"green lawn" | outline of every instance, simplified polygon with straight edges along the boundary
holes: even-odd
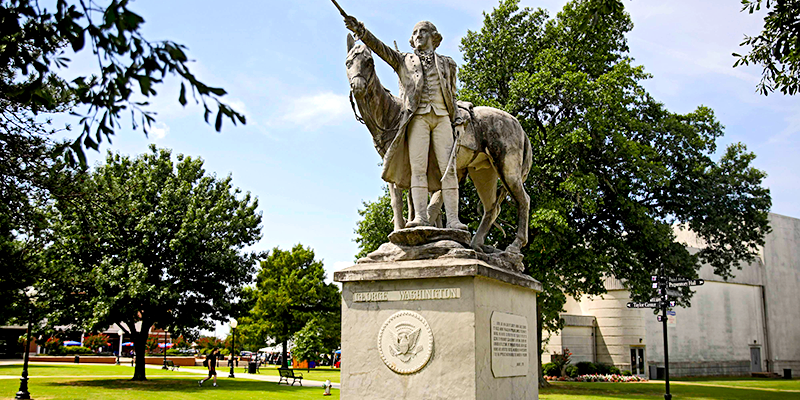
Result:
[[[551,388],[547,388],[540,391],[540,399],[547,400],[572,400],[576,399],[587,400],[642,399],[663,399],[665,388],[663,382],[629,383],[597,383],[555,382]],[[709,386],[700,386],[711,382],[696,382],[692,385],[676,383],[670,386],[670,391],[674,399],[709,400],[715,399],[734,400],[781,400],[800,399],[800,392],[770,391],[753,389],[746,387],[728,388]],[[712,381],[727,385],[731,381]],[[770,380],[762,380],[762,382],[773,382]],[[793,381],[789,383],[797,383]]]
[[[305,369],[296,369],[297,372],[302,374],[304,380],[324,381],[329,379],[334,383],[340,383],[340,370],[327,367],[310,368],[310,371]],[[267,366],[262,366],[259,371],[260,374],[279,376],[276,366],[272,365]],[[180,367],[181,370],[187,369],[207,371],[207,367],[197,366],[191,366],[189,367]],[[235,368],[235,375],[247,374],[244,370],[244,366],[241,362],[239,367]],[[230,368],[226,365],[224,368],[221,366],[217,368],[218,374],[227,373]]]
[[[732,386],[738,387],[761,388],[765,388],[783,390],[791,390],[800,391],[800,379],[784,380],[786,379],[764,379],[748,377],[725,377],[723,380],[719,377],[698,377],[696,378],[680,378],[678,382],[684,381],[686,382],[713,385]]]
[[[30,365],[29,391],[35,400],[57,399],[106,400],[112,399],[117,400],[210,399],[251,400],[295,400],[319,398],[324,390],[320,387],[291,387],[274,383],[243,379],[228,379],[226,375],[220,374],[218,380],[219,387],[210,387],[210,381],[198,388],[197,381],[203,376],[186,372],[147,369],[148,382],[133,382],[129,380],[133,372],[131,367],[107,365],[80,365],[66,364],[64,365]],[[0,366],[0,388],[0,399],[12,399],[19,388],[20,365]],[[329,399],[339,399],[339,391],[334,389]]]

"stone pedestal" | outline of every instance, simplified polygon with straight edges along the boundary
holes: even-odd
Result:
[[[358,264],[334,273],[334,280],[343,283],[341,398],[346,400],[391,399],[427,400],[432,399],[495,399],[538,399],[538,377],[536,353],[536,293],[541,292],[541,284],[528,276],[493,266],[481,260],[441,258],[437,259]]]

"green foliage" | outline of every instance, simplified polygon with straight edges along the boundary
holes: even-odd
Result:
[[[214,337],[200,337],[196,342],[197,347],[196,348],[200,354],[210,354],[211,351],[215,349],[221,349],[224,347],[224,343],[220,340]]]
[[[577,366],[573,365],[570,365],[565,367],[564,372],[565,370],[565,375],[571,378],[575,378],[579,375]]]
[[[609,370],[610,375],[611,374],[615,374],[619,375],[621,373],[619,368],[615,367],[616,366],[611,366]]]
[[[314,317],[322,318],[328,315],[341,314],[339,288],[333,283],[325,283],[325,273],[322,262],[314,260],[314,251],[299,244],[287,252],[275,247],[267,259],[261,262],[261,267],[256,279],[256,288],[243,297],[253,299],[254,303],[248,320],[250,334],[260,338],[263,344],[270,338],[278,343],[286,343]]]
[[[357,222],[357,226],[355,232],[357,236],[354,240],[358,244],[360,251],[356,256],[356,260],[365,256],[371,252],[375,251],[382,244],[388,242],[388,235],[394,230],[393,219],[393,212],[388,187],[384,185],[383,194],[376,202],[362,202],[364,209],[357,210],[362,219]]]
[[[159,351],[159,344],[160,342],[158,338],[153,336],[148,336],[146,341],[145,348],[148,353],[155,353],[158,349]]]
[[[62,346],[62,351],[59,352],[59,355],[91,355],[95,353],[92,349],[82,346]]]
[[[613,366],[605,363],[595,363],[595,368],[596,366],[597,373],[605,375],[606,374],[610,374],[612,370]]]
[[[257,254],[244,252],[242,248],[254,244],[260,237],[261,214],[257,212],[257,200],[233,187],[231,177],[220,179],[205,172],[202,159],[179,155],[175,163],[170,151],[151,146],[150,152],[134,158],[109,153],[104,165],[97,166],[81,184],[81,201],[57,200],[52,210],[56,219],[52,227],[54,238],[48,257],[54,268],[59,268],[65,280],[61,283],[64,306],[60,313],[74,316],[76,325],[81,324],[89,330],[101,329],[118,322],[130,329],[141,321],[141,330],[130,332],[138,356],[143,356],[147,331],[155,324],[175,334],[189,333],[212,326],[212,320],[221,320],[233,311],[242,286],[251,281]]]
[[[43,347],[48,351],[46,352],[51,353],[57,350],[60,350],[61,346],[62,348],[63,342],[60,338],[54,337],[49,337],[43,345]]]
[[[533,143],[533,167],[525,186],[531,199],[528,246],[522,249],[527,272],[542,283],[544,291],[537,299],[541,315],[539,329],[553,331],[560,329],[560,315],[567,296],[597,295],[606,292],[602,282],[610,276],[621,279],[636,301],[647,300],[653,295],[648,278],[663,264],[668,274],[695,278],[700,264],[709,263],[720,277],[729,278],[734,268],[755,260],[768,228],[767,216],[771,203],[768,189],[761,185],[766,174],[752,167],[754,156],[740,143],[731,144],[715,162],[716,142],[724,133],[712,110],[702,106],[685,115],[671,113],[649,95],[640,82],[650,77],[641,66],[634,65],[628,51],[626,35],[632,28],[630,17],[616,0],[572,0],[551,20],[545,11],[518,7],[518,0],[504,0],[485,16],[480,31],[468,31],[461,44],[464,62],[459,71],[460,99],[503,109],[518,118]],[[672,227],[677,224],[693,231],[709,245],[695,254],[676,242]],[[466,184],[462,192],[467,211],[463,218],[471,227],[476,225],[469,210],[477,197]],[[494,228],[486,241],[504,247],[514,238]],[[514,206],[503,207],[499,222],[516,220]],[[689,305],[692,292],[684,287],[681,305]]]
[[[560,371],[559,367],[555,364],[551,362],[550,363],[546,363],[542,365],[542,370],[543,376],[560,376]]]
[[[576,368],[577,366],[578,374],[581,375],[594,374],[598,372],[598,370],[596,366],[595,367],[595,363],[591,362],[582,361],[575,364]]]
[[[179,356],[183,354],[179,351],[180,350],[175,349],[169,349],[166,351],[166,355],[171,356]]]
[[[174,346],[173,348],[176,349],[186,349],[190,348],[190,345],[184,337],[185,336],[181,335],[176,338],[174,338],[172,342]]]
[[[564,349],[563,353],[559,353],[555,352],[551,355],[551,363],[555,366],[558,376],[564,376],[566,372],[566,367],[570,364],[571,360],[570,359],[572,354],[568,349]]]
[[[631,376],[633,375],[631,371],[629,370],[623,370],[621,374],[624,376]]]
[[[84,338],[83,342],[84,346],[95,351],[100,347],[105,347],[109,346],[109,337],[104,334],[97,334],[95,335],[91,335]]]
[[[318,359],[319,354],[324,351],[322,336],[322,328],[316,319],[312,317],[301,330],[295,333],[293,340],[294,346],[292,350],[292,357],[298,361],[313,361]]]
[[[748,46],[750,51],[746,55],[732,54],[738,58],[733,67],[753,64],[763,66],[761,81],[757,86],[757,91],[764,95],[779,90],[782,94],[795,95],[800,87],[800,49],[798,45],[798,38],[800,34],[800,26],[797,22],[797,17],[800,13],[800,2],[793,0],[742,0],[743,10],[751,14],[761,10],[762,4],[769,10],[765,16],[763,29],[758,36],[746,36],[740,46]]]
[[[148,102],[135,100],[135,96],[151,97],[156,94],[155,87],[170,75],[177,75],[181,81],[181,89],[178,100],[184,106],[187,102],[187,86],[198,103],[202,102],[206,123],[216,111],[215,129],[220,132],[223,118],[230,119],[232,123],[245,122],[245,117],[218,99],[226,94],[225,89],[210,87],[202,82],[191,72],[185,46],[169,41],[149,41],[141,32],[144,19],[129,8],[129,0],[113,1],[104,6],[93,2],[57,0],[54,13],[30,0],[21,0],[0,3],[0,19],[3,29],[0,39],[0,100],[28,108],[35,113],[41,110],[52,110],[67,100],[86,109],[81,115],[82,131],[77,139],[68,146],[73,151],[67,154],[71,160],[74,153],[85,165],[84,147],[96,149],[104,137],[108,139],[120,126],[122,112],[132,112],[134,130],[141,123],[146,134],[155,114],[148,109]],[[59,71],[68,70],[70,60],[63,56],[63,49],[67,44],[77,53],[87,48],[97,55],[97,74],[90,76],[85,75],[66,81],[55,75]]]

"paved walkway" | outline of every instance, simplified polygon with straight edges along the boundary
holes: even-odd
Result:
[[[279,382],[280,377],[276,375],[262,374],[235,373],[235,379],[247,379],[270,382]],[[198,369],[184,368],[174,372],[176,377],[186,377],[207,376],[208,372],[204,369]],[[302,379],[303,386],[316,386],[321,387],[325,382],[312,380]],[[218,380],[222,378],[227,379],[229,369],[220,367],[217,371],[218,373]],[[0,365],[22,364],[22,360],[0,360]],[[36,377],[32,376],[29,378],[76,378],[72,375],[70,376],[46,376]],[[66,363],[48,362],[31,362],[31,364],[44,365],[44,364],[61,365]],[[129,357],[127,363],[123,357],[121,366],[131,368]],[[149,369],[162,369],[162,366],[156,365],[145,365]],[[0,379],[19,379],[19,377],[11,376],[2,376]],[[340,384],[332,381],[332,387],[336,389],[340,389]],[[119,377],[115,376],[93,375],[93,377]],[[112,364],[87,364],[86,365],[114,365]]]

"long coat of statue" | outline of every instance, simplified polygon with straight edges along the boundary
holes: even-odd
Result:
[[[393,183],[403,188],[409,188],[411,174],[406,131],[408,124],[419,104],[422,91],[425,83],[424,79],[422,62],[417,54],[401,52],[391,48],[375,37],[372,33],[365,29],[361,41],[371,49],[394,69],[399,78],[399,95],[403,106],[401,112],[399,129],[397,135],[389,146],[384,156],[382,180]],[[454,60],[446,56],[434,53],[434,59],[439,80],[442,86],[445,104],[452,123],[455,119],[456,115],[455,99],[456,77],[457,66]],[[441,172],[436,168],[428,168],[428,190],[432,192],[441,189]],[[438,165],[431,149],[429,153],[429,165]]]

